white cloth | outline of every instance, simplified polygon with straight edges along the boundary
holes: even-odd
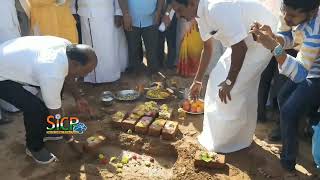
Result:
[[[0,44],[8,40],[20,37],[20,32],[19,23],[15,6],[15,0],[3,0],[3,2],[1,2],[0,11]]]
[[[89,45],[93,47],[97,55],[98,59],[98,63],[95,69],[87,75],[84,79],[85,82],[98,83],[113,82],[120,79],[121,72],[126,68],[128,59],[127,52],[127,45],[124,34],[123,30],[116,28],[114,23],[115,7],[114,1],[98,1],[78,0],[79,8],[78,13],[81,17],[80,18],[81,23],[82,39],[83,43]]]
[[[109,18],[114,15],[114,0],[78,0],[78,14],[83,17],[90,18],[95,18],[93,17],[100,18]]]
[[[61,99],[60,95],[64,82],[64,80],[68,73],[68,59],[66,55],[66,46],[72,43],[61,38],[50,36],[27,36],[8,41],[0,45],[0,81],[6,80],[10,80],[24,84],[27,84],[40,87],[44,102],[49,109],[57,109],[61,108]]]
[[[72,0],[71,4],[70,2],[70,7],[72,14],[75,14],[73,15],[77,14],[76,3],[77,0]]]
[[[274,31],[276,29],[277,21],[270,11],[256,1],[214,0],[200,0],[198,11],[198,19],[201,36],[204,41],[212,37],[221,41],[221,43],[228,47],[216,66],[212,71],[208,82],[205,99],[205,110],[203,127],[203,131],[197,140],[208,150],[224,153],[234,152],[247,147],[251,144],[256,126],[258,85],[260,80],[260,75],[270,61],[272,54],[260,44],[254,42],[252,35],[248,34],[251,24],[255,21],[263,22],[270,25]],[[243,65],[231,93],[232,100],[226,104],[222,103],[218,95],[219,88],[218,85],[226,79],[230,68],[231,60],[231,46],[241,41],[244,40],[248,48]],[[213,35],[209,33],[213,31],[218,31]],[[225,11],[229,13],[226,17]]]

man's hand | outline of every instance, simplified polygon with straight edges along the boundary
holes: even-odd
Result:
[[[132,31],[133,30],[132,27],[132,17],[127,13],[128,14],[124,14],[123,19],[124,29],[127,31]]]
[[[169,16],[168,15],[164,15],[162,18],[162,22],[164,22],[165,26],[168,27],[170,25],[171,21]]]
[[[118,28],[122,26],[123,24],[123,17],[121,16],[116,15],[115,17],[114,15],[114,22],[116,27]]]
[[[94,110],[90,107],[88,102],[84,98],[80,98],[76,100],[76,105],[78,109],[79,112],[81,113],[85,113],[91,115],[89,116],[93,116],[95,114]]]
[[[270,50],[274,50],[274,49],[279,43],[275,40],[277,39],[272,38],[272,36],[270,34],[269,30],[265,30],[254,28],[250,32],[254,34],[256,37],[257,42],[261,43],[264,47]]]
[[[191,98],[192,99],[198,99],[200,97],[200,93],[202,88],[202,85],[198,83],[195,82],[194,81],[190,87],[190,91],[189,95]]]
[[[155,24],[155,25],[159,25],[160,24],[161,16],[161,12],[157,11],[155,15],[155,20],[154,18]]]
[[[251,26],[251,30],[253,30],[257,29],[265,32],[265,33],[273,38],[275,38],[275,35],[272,31],[271,27],[267,25],[262,25],[258,22],[254,22]]]
[[[229,85],[225,82],[227,81],[223,81],[220,85],[219,83],[220,90],[219,88],[219,97],[223,103],[227,104],[227,98],[228,98],[230,102],[231,100],[231,95],[230,93],[233,87],[233,85]]]

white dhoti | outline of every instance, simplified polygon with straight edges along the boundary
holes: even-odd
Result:
[[[120,77],[121,71],[121,67],[120,62],[117,56],[117,48],[114,43],[117,41],[116,37],[117,33],[114,24],[113,16],[109,18],[101,18],[97,17],[91,18],[81,17],[81,21],[82,39],[83,43],[92,46],[95,51],[98,58],[98,63],[95,69],[87,75],[84,79],[85,82],[98,83],[112,82],[118,80]]]
[[[216,66],[211,72],[207,87],[205,99],[205,110],[203,127],[203,131],[199,137],[199,142],[207,149],[211,151],[226,153],[233,152],[248,147],[252,142],[256,126],[257,110],[257,102],[258,88],[261,74],[268,64],[272,56],[269,50],[266,49],[261,46],[257,46],[248,49],[245,60],[236,82],[231,92],[231,98],[233,99],[226,104],[222,103],[218,95],[219,88],[218,85],[226,79],[230,68],[231,60],[231,48],[228,48],[221,58]]]

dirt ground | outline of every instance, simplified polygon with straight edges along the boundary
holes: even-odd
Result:
[[[98,113],[98,118],[94,120],[84,119],[80,119],[88,126],[88,130],[82,135],[78,135],[77,139],[84,141],[86,138],[99,132],[107,135],[107,143],[95,153],[91,154],[85,154],[82,158],[73,153],[69,146],[61,142],[54,142],[46,143],[47,147],[56,154],[60,161],[47,165],[38,165],[30,158],[26,156],[25,151],[24,130],[22,114],[15,114],[9,115],[15,122],[0,127],[0,133],[2,133],[0,151],[0,180],[18,180],[22,179],[39,180],[54,180],[69,179],[73,180],[128,179],[193,179],[197,180],[210,179],[233,180],[258,180],[271,179],[278,180],[282,179],[283,172],[279,164],[279,152],[280,144],[273,144],[267,141],[267,134],[273,126],[273,122],[258,124],[253,144],[248,148],[241,151],[226,155],[227,168],[221,170],[195,169],[193,165],[193,159],[195,152],[201,148],[196,139],[202,129],[203,115],[193,116],[189,115],[183,120],[179,120],[175,111],[173,119],[179,122],[179,127],[180,131],[177,137],[176,141],[165,141],[158,138],[133,134],[127,134],[110,126],[110,111],[119,110],[130,110],[138,103],[146,101],[143,97],[136,102],[128,103],[115,102],[111,107],[103,107],[99,101],[99,95],[103,90],[114,91],[125,89],[131,89],[135,87],[137,83],[148,82],[146,78],[141,76],[134,78],[125,74],[120,81],[111,84],[95,85],[96,86],[85,84],[82,88],[84,95],[93,105]],[[302,139],[300,145],[299,167],[297,167],[300,176],[292,179],[320,179],[319,173],[314,168],[311,153],[311,144],[309,139]],[[109,159],[111,156],[120,157],[125,154],[138,156],[138,160],[130,160],[128,164],[124,166],[122,173],[117,173],[115,168],[110,165],[104,165],[99,162],[97,153],[104,153]],[[71,96],[65,95],[64,100],[65,113],[70,114],[74,113],[73,103]],[[177,81],[179,87],[189,87],[191,80],[184,78],[176,76],[169,76]],[[179,100],[174,99],[164,101],[177,110]],[[149,167],[147,162],[154,158],[154,162]],[[165,72],[169,75],[173,72]]]

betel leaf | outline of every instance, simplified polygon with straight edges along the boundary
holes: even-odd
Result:
[[[212,157],[209,156],[208,153],[202,153],[201,156],[201,160],[205,161],[206,162],[211,162],[213,160]]]

